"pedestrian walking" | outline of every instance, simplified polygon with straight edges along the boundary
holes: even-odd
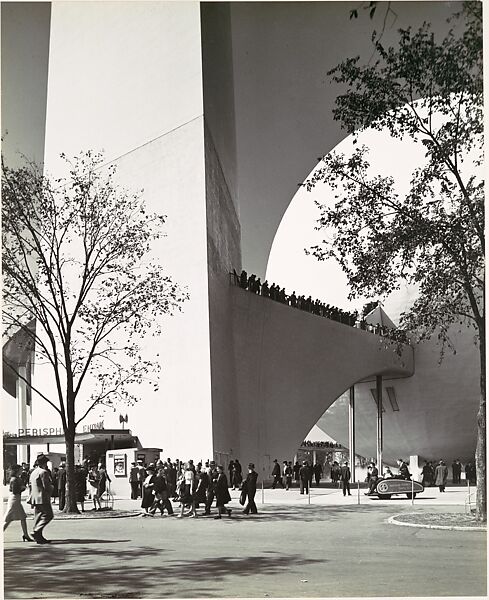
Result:
[[[238,459],[235,459],[233,468],[232,473],[232,478],[231,482],[233,489],[234,490],[239,488],[242,482],[242,467]]]
[[[277,485],[280,485],[283,490],[284,487],[281,476],[281,469],[277,459],[274,459],[273,464],[274,462],[273,467],[271,475],[272,475],[273,481],[272,485],[272,489],[275,489]]]
[[[52,504],[54,505],[56,504],[56,500],[58,497],[58,473],[59,469],[54,467],[51,476],[53,489],[52,494]]]
[[[231,516],[231,510],[225,506],[231,499],[228,488],[228,483],[227,478],[224,472],[224,468],[221,464],[218,467],[218,475],[215,481],[215,487],[216,503],[218,510],[218,514],[214,519],[221,519],[222,513],[226,512],[229,517]]]
[[[143,460],[138,458],[137,463],[138,475],[139,489],[138,491],[139,497],[143,498],[143,483],[145,480],[147,475],[146,470],[143,464]]]
[[[85,470],[82,465],[75,465],[75,475],[74,477],[76,502],[81,504],[81,513],[85,512],[84,508],[84,504],[87,491],[87,474]]]
[[[257,481],[258,475],[256,471],[253,463],[249,463],[248,468],[248,473],[245,481],[243,486],[246,494],[247,499],[247,503],[242,513],[248,515],[249,513],[253,514],[257,514],[257,509],[256,504],[254,500],[256,492],[257,486]]]
[[[164,467],[159,468],[156,475],[153,480],[153,488],[154,498],[153,503],[149,510],[150,514],[155,514],[156,510],[160,510],[160,511],[162,517],[166,508],[168,515],[173,515],[173,509],[168,494],[168,487],[164,475]]]
[[[284,472],[285,486],[286,490],[289,490],[292,485],[293,471],[292,463],[290,460],[288,463],[284,460]]]
[[[54,517],[51,503],[52,485],[51,477],[47,468],[48,457],[42,454],[37,457],[37,465],[32,472],[29,479],[30,491],[30,495],[28,501],[34,508],[34,524],[32,536],[38,544],[42,544],[51,543],[43,536],[43,531],[48,524]]]
[[[195,507],[197,510],[201,504],[206,504],[207,495],[207,491],[210,483],[209,476],[207,471],[202,469],[200,463],[197,467],[196,478],[196,486],[194,495]]]
[[[293,467],[294,475],[294,481],[298,484],[300,479],[299,474],[299,473],[301,466],[298,461],[296,461]]]
[[[426,487],[430,486],[432,482],[432,469],[430,463],[426,461],[425,464],[422,469],[422,484],[425,488]]]
[[[218,475],[218,470],[217,472],[215,461],[210,461],[209,466],[207,472],[209,479],[209,484],[207,490],[206,496],[205,513],[203,514],[209,515],[210,513],[211,507],[215,497],[216,482]]]
[[[87,478],[88,478],[89,488],[89,496],[93,501],[94,506],[93,510],[97,510],[96,496],[97,492],[98,482],[98,472],[95,464],[92,464],[90,467]]]
[[[4,520],[3,531],[5,531],[11,522],[16,520],[20,520],[23,535],[22,536],[23,541],[31,542],[35,540],[28,535],[26,519],[26,514],[21,501],[21,494],[26,488],[21,476],[22,472],[22,466],[18,465],[13,465],[10,470],[9,493],[7,508]]]
[[[435,470],[435,485],[439,487],[439,492],[445,492],[445,488],[448,477],[448,468],[445,464],[443,460],[440,460]]]
[[[144,510],[142,517],[151,514],[149,510],[153,505],[155,496],[154,491],[155,467],[150,465],[145,469],[146,477],[143,483],[143,492],[141,506]]]
[[[140,487],[139,476],[139,470],[137,466],[136,467],[136,462],[132,462],[131,467],[129,473],[129,480],[131,491],[131,500],[137,500],[139,496]]]
[[[66,470],[66,466],[65,462],[61,462],[58,472],[58,477],[57,482],[58,486],[59,508],[60,512],[64,509],[66,500],[66,477],[67,479]]]
[[[103,464],[99,463],[97,471],[98,475],[97,480],[97,486],[96,493],[94,496],[94,504],[98,502],[99,510],[102,510],[101,501],[102,498],[107,489],[108,485],[111,481],[109,477]]]
[[[330,473],[332,482],[335,486],[340,480],[341,473],[341,469],[337,461],[334,461],[332,466],[331,467],[331,471]]]
[[[452,480],[453,484],[460,484],[461,482],[461,474],[462,466],[458,458],[457,457],[452,464]]]
[[[345,462],[341,469],[341,480],[342,484],[343,496],[351,495],[350,489],[350,485],[351,473],[348,462]]]
[[[183,471],[179,487],[179,494],[181,506],[180,514],[177,516],[181,519],[184,515],[184,511],[185,507],[190,507],[190,512],[188,513],[193,519],[197,516],[195,508],[195,501],[194,497],[195,487],[195,475],[192,468],[194,464],[189,461]]]
[[[310,470],[307,461],[303,461],[302,465],[299,470],[300,486],[300,494],[303,495],[304,493],[309,494]]]
[[[322,477],[323,473],[323,469],[320,463],[316,461],[315,465],[314,466],[314,474],[316,485],[318,488],[320,485],[320,481]]]

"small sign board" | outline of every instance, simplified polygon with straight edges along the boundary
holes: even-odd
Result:
[[[114,477],[127,477],[127,458],[126,454],[115,454],[114,457]]]

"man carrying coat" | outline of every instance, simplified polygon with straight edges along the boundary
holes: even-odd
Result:
[[[38,544],[44,544],[51,542],[43,537],[43,531],[46,526],[53,518],[53,512],[51,502],[51,495],[53,490],[53,486],[50,474],[47,468],[48,457],[42,454],[37,457],[37,466],[32,472],[29,480],[30,490],[30,495],[28,501],[34,508],[34,526],[32,536]]]

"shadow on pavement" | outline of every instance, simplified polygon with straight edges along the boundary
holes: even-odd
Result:
[[[242,514],[241,511],[233,511],[233,516],[230,518],[223,518],[221,523],[230,523],[241,524],[244,522],[249,523],[261,521],[288,521],[307,522],[343,520],[346,515],[357,514],[368,512],[379,512],[379,507],[373,506],[366,503],[361,505],[341,506],[319,506],[309,505],[294,507],[285,507],[282,505],[273,505],[258,506],[258,514],[247,516]],[[388,509],[388,506],[382,505],[382,510]]]
[[[76,538],[68,539],[64,538],[62,539],[55,539],[51,540],[52,544],[58,545],[73,544],[79,545],[82,544],[110,544],[127,542],[131,540],[114,540],[96,539],[80,538]]]
[[[415,501],[415,505],[419,502],[425,500],[434,500],[437,498],[433,497],[421,496],[420,497],[416,497]],[[388,502],[404,500],[405,502],[407,498],[400,496],[399,497],[395,496],[388,500]],[[379,498],[374,496],[370,496],[368,500],[378,501],[382,499]],[[387,500],[383,499],[382,500],[384,502]]]
[[[5,563],[4,580],[6,598],[32,598],[41,595],[45,597],[105,597],[132,598],[199,597],[220,597],[219,588],[203,588],[210,580],[217,583],[229,576],[255,576],[259,573],[275,576],[285,573],[292,567],[316,563],[325,564],[325,559],[306,559],[300,555],[277,552],[268,552],[260,555],[244,557],[229,556],[172,561],[166,555],[168,550],[142,547],[132,547],[128,550],[113,548],[93,548],[89,551],[88,564],[79,551],[64,550],[62,556],[52,547],[43,547],[42,560],[38,548],[24,551],[5,549],[4,556]],[[199,574],[206,575],[199,588]]]

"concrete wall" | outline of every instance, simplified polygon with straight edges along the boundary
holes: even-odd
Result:
[[[22,153],[29,160],[42,164],[44,159],[47,82],[49,51],[51,4],[46,2],[1,2],[1,60],[2,92],[1,96],[2,144],[2,154],[8,165],[15,166],[23,162]]]
[[[412,349],[407,346],[401,358],[394,352],[392,345],[379,336],[301,311],[235,287],[232,290],[235,351],[235,361],[239,368],[237,375],[237,400],[239,427],[240,458],[243,463],[253,460],[267,474],[269,461],[291,459],[295,451],[309,431],[329,405],[353,384],[369,376],[380,374],[391,377],[408,377],[414,373],[414,359]]]
[[[239,211],[237,180],[237,169],[234,84],[230,6],[227,2],[204,2],[200,4],[201,16],[203,89],[204,99],[204,110],[206,125],[211,135],[215,151],[219,157],[219,161],[223,176],[236,211]]]
[[[241,272],[240,237],[240,225],[214,144],[210,131],[206,128],[205,142],[206,174],[207,239],[208,280],[212,403],[213,447],[219,461],[227,463],[236,448],[238,429],[235,398],[236,394],[236,371],[242,367],[233,360],[233,333],[232,304],[230,292],[229,273],[235,270]]]

